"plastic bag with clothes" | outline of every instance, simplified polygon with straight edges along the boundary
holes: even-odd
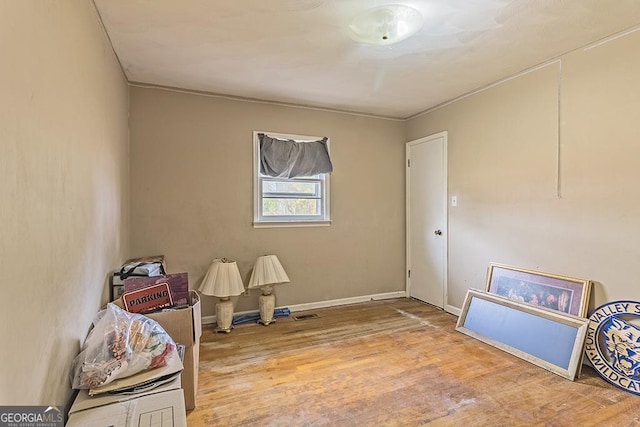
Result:
[[[145,316],[127,312],[116,305],[109,303],[106,309],[99,312],[94,320],[93,327],[86,340],[81,351],[74,359],[71,372],[72,388],[77,389],[89,389],[108,384],[116,379],[128,377],[143,371],[165,366],[177,353],[176,346],[173,340],[157,322]]]

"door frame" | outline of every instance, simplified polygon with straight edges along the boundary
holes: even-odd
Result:
[[[444,220],[443,229],[445,236],[443,243],[444,247],[443,264],[443,309],[447,312],[454,313],[457,311],[448,304],[448,198],[448,131],[443,131],[438,133],[426,136],[406,143],[405,155],[406,185],[405,190],[406,234],[405,238],[406,250],[406,268],[405,272],[406,284],[406,297],[411,298],[411,280],[410,276],[411,264],[411,250],[410,246],[411,226],[410,210],[411,192],[410,177],[411,173],[409,164],[410,158],[411,147],[422,143],[426,143],[441,138],[443,139],[443,192],[444,196],[442,204],[444,210],[443,215]]]

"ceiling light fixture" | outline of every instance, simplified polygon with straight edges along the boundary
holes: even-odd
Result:
[[[398,4],[394,4],[378,7],[368,10],[358,15],[354,18],[349,26],[351,38],[358,42],[379,45],[390,45],[404,40],[416,33],[423,26],[423,16],[420,11],[410,6]]]

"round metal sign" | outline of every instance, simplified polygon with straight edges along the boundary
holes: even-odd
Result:
[[[614,301],[598,307],[590,316],[587,334],[585,351],[588,359],[603,379],[616,386],[635,394],[640,395],[640,328],[629,321],[640,316],[640,302],[634,301]]]

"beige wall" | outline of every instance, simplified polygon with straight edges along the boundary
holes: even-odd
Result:
[[[134,256],[164,253],[167,258],[168,269],[173,272],[188,271],[191,288],[198,287],[213,257],[226,257],[236,259],[246,284],[256,256],[277,253],[292,282],[276,288],[277,306],[284,306],[404,290],[404,123],[345,114],[224,99],[158,89],[131,87],[131,248]],[[253,180],[252,169],[252,134],[254,130],[330,137],[334,172],[331,176],[331,213],[333,224],[329,227],[258,229],[252,227]],[[258,291],[253,291],[251,295],[238,298],[236,311],[256,310]],[[204,297],[203,316],[214,315],[215,297]]]
[[[4,405],[63,405],[70,394],[69,369],[95,314],[106,298],[106,274],[126,257],[128,246],[128,129],[127,118],[128,90],[121,71],[89,1],[20,0],[0,2],[0,51],[3,57],[0,110],[0,266],[2,289],[1,331],[2,352],[0,402]]]
[[[617,299],[640,299],[636,268],[640,255],[640,171],[638,167],[640,124],[640,57],[636,54],[640,41],[640,31],[587,50],[578,50],[562,57],[560,174],[561,198],[556,192],[558,137],[558,63],[508,81],[411,120],[407,124],[407,138],[411,140],[445,130],[449,131],[449,194],[458,196],[458,207],[449,207],[449,304],[460,308],[467,288],[483,288],[487,264],[492,261],[596,280],[591,306]]]

